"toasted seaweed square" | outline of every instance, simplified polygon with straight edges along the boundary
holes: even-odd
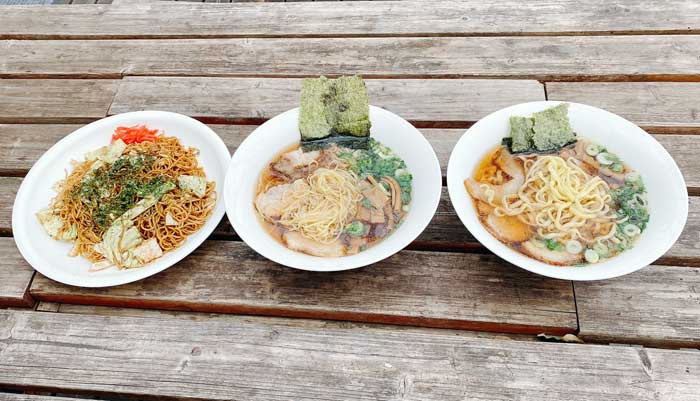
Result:
[[[533,121],[531,118],[516,116],[511,116],[509,120],[510,122],[510,135],[511,141],[510,150],[514,153],[526,152],[532,149],[533,145]]]
[[[357,76],[343,76],[334,80],[332,90],[334,101],[328,105],[328,110],[327,117],[335,133],[342,135],[349,135],[361,137],[369,136],[370,132],[369,107],[368,95],[365,84],[361,77]]]
[[[563,103],[554,107],[532,114],[533,123],[533,130],[534,133],[532,138],[534,146],[538,151],[548,151],[558,149],[567,144],[576,140],[575,135],[570,125],[568,117],[568,104]]]
[[[370,133],[369,106],[367,90],[363,80],[358,76],[346,76],[335,79],[328,79],[324,77],[312,79],[305,79],[302,84],[301,101],[299,120],[299,128],[303,141],[316,140],[333,136],[345,136],[368,137]]]
[[[299,128],[302,139],[307,140],[324,138],[330,136],[332,132],[332,125],[326,120],[326,105],[330,99],[332,81],[324,77],[318,78],[308,78],[303,80],[302,85],[299,118]]]

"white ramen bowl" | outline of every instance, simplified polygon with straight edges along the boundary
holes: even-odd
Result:
[[[226,170],[230,157],[227,147],[218,135],[207,126],[189,117],[175,113],[158,111],[140,111],[121,114],[102,119],[80,128],[62,139],[53,146],[36,162],[22,182],[15,199],[12,218],[12,226],[14,239],[22,255],[35,269],[51,279],[70,285],[88,287],[101,287],[119,285],[139,280],[157,273],[171,266],[195,250],[213,231],[225,213],[224,203],[221,198]],[[73,257],[67,256],[73,244],[52,239],[43,229],[34,214],[47,206],[56,193],[53,189],[54,184],[65,177],[66,171],[71,171],[70,160],[83,161],[85,153],[109,144],[115,128],[119,126],[130,126],[145,123],[149,128],[165,130],[165,135],[177,137],[183,145],[200,149],[198,159],[206,174],[208,181],[214,181],[219,196],[215,209],[203,227],[188,238],[181,246],[146,265],[139,268],[120,270],[115,267],[90,273],[91,262],[81,256]]]
[[[300,134],[298,130],[298,108],[287,111],[271,119],[259,127],[244,140],[235,152],[228,170],[225,187],[225,198],[227,215],[238,235],[253,249],[270,260],[287,266],[304,270],[329,272],[352,269],[371,264],[391,256],[411,243],[426,227],[436,211],[441,193],[441,171],[437,157],[430,144],[418,130],[402,118],[384,109],[370,105],[371,137],[388,146],[406,162],[408,169],[413,176],[413,188],[410,209],[401,225],[385,239],[366,250],[350,256],[327,258],[318,257],[291,250],[276,240],[267,232],[258,219],[253,205],[257,183],[261,173],[277,154],[300,142]]]
[[[463,185],[464,179],[473,175],[478,164],[488,152],[496,147],[509,132],[509,116],[526,116],[561,103],[554,101],[542,101],[515,105],[502,109],[483,118],[466,131],[453,150],[448,164],[447,181],[450,199],[459,217],[475,238],[498,256],[522,268],[541,275],[568,280],[600,280],[625,275],[651,264],[671,248],[683,230],[688,215],[688,201],[686,185],[678,167],[670,155],[653,137],[631,122],[610,112],[590,106],[569,102],[569,118],[573,129],[579,137],[589,139],[605,147],[619,156],[629,166],[640,173],[647,190],[650,218],[649,223],[633,248],[605,261],[580,267],[565,267],[553,266],[533,259],[510,248],[491,235],[483,226],[479,219],[472,200]]]

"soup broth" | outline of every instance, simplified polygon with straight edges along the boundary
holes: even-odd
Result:
[[[318,257],[338,257],[356,254],[373,246],[385,239],[401,224],[409,210],[411,199],[412,177],[406,168],[406,163],[390,149],[372,138],[366,149],[355,149],[335,144],[321,149],[305,150],[298,145],[286,150],[270,162],[261,174],[254,202],[257,213],[262,223],[271,236],[290,249]]]

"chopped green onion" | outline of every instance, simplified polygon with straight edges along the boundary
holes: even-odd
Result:
[[[637,182],[639,181],[641,177],[639,173],[637,172],[631,172],[627,174],[625,178],[627,182],[634,183],[632,182]]]
[[[587,262],[592,263],[596,263],[599,261],[600,257],[598,253],[592,249],[587,249],[584,253],[584,257]]]
[[[619,162],[619,158],[616,156],[610,153],[606,152],[602,152],[598,154],[597,153],[596,160],[602,165],[610,165],[614,163]]]
[[[579,241],[575,240],[569,240],[568,242],[567,240],[565,247],[567,252],[571,254],[579,254],[583,250],[583,246],[582,245]]]
[[[623,231],[626,236],[630,237],[634,237],[640,234],[641,233],[641,229],[637,226],[633,224],[628,224],[624,226]]]
[[[625,168],[621,165],[623,164],[615,163],[609,168],[613,171],[617,173],[621,173],[624,169]]]
[[[608,248],[605,244],[599,243],[595,243],[592,248],[600,257],[608,257],[609,253],[609,249]]]
[[[594,157],[600,153],[601,151],[601,147],[595,144],[590,144],[586,147],[585,151],[587,154],[593,157]]]

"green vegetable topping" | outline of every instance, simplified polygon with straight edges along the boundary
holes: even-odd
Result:
[[[354,221],[348,225],[345,229],[345,233],[353,237],[359,238],[365,236],[369,231],[369,227],[365,225],[359,221]]]
[[[615,163],[609,168],[614,172],[621,173],[624,169],[625,168],[621,165],[623,164]]]
[[[386,176],[395,178],[402,190],[402,205],[410,203],[412,191],[412,176],[408,171],[405,162],[399,157],[389,148],[370,137],[368,150],[355,150],[355,159],[348,159],[351,163],[350,169],[362,179],[372,175],[377,181]],[[348,152],[343,152],[342,155]]]
[[[557,241],[558,240],[550,239],[545,239],[544,241],[545,245],[549,250],[556,251],[562,251],[565,249],[564,245]]]
[[[646,191],[641,179],[635,180],[628,180],[623,186],[618,189],[613,191],[613,199],[617,206],[617,210],[618,216],[622,219],[627,218],[624,223],[618,224],[618,233],[624,234],[624,227],[628,224],[633,224],[643,231],[646,227],[649,220],[649,215],[646,203]]]
[[[110,165],[103,165],[87,173],[80,184],[73,190],[72,195],[93,210],[92,219],[100,229],[105,230],[111,225],[113,221],[135,205],[141,199],[148,196],[162,196],[162,191],[166,188],[172,188],[173,184],[165,177],[157,177],[145,182],[139,182],[135,177],[151,168],[153,163],[153,156],[123,156]]]

